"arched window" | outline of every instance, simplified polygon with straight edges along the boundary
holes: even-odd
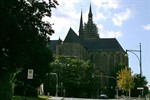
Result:
[[[70,57],[70,48],[68,47],[66,48],[65,49],[65,55],[66,57]]]
[[[76,46],[73,51],[73,53],[74,57],[78,57],[78,48]]]

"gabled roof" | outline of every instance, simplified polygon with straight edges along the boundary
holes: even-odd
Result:
[[[115,38],[102,38],[98,39],[88,39],[84,40],[84,45],[85,45],[87,50],[90,51],[125,51],[123,49]]]
[[[73,30],[74,29],[70,28],[66,37],[63,43],[78,43],[82,45],[86,50],[90,52],[103,51],[120,51],[124,52],[123,48],[121,46],[117,40],[115,39],[117,38],[105,38],[89,39],[83,39],[78,36]],[[59,45],[61,40],[51,40],[51,43],[50,43],[52,50],[53,53],[56,53],[56,46],[58,43]]]
[[[78,35],[74,32],[72,28],[70,28],[66,37],[64,41],[64,43],[80,43],[80,39]]]
[[[59,42],[59,40],[51,40],[50,42],[50,46],[53,53],[56,53],[56,46]]]

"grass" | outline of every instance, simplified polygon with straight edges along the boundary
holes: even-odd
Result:
[[[49,97],[47,96],[41,96],[37,97],[26,97],[26,100],[45,100]],[[15,96],[14,95],[13,100],[25,100],[25,97],[19,96]]]

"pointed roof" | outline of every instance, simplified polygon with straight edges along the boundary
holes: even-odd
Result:
[[[64,43],[79,43],[80,42],[80,38],[78,36],[73,30],[74,29],[70,28],[66,37],[64,41]]]
[[[89,14],[88,13],[89,17],[92,17],[93,16],[92,11],[91,4],[90,2]]]
[[[115,38],[103,38],[99,39],[86,39],[84,40],[84,44],[86,47],[88,51],[124,51],[120,44],[118,42]]]
[[[81,9],[81,14],[80,21],[79,32],[79,36],[82,37],[83,33],[83,22],[82,15],[82,11]]]

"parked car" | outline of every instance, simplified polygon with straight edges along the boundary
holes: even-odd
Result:
[[[102,99],[108,99],[108,96],[105,94],[100,94],[99,98]]]

